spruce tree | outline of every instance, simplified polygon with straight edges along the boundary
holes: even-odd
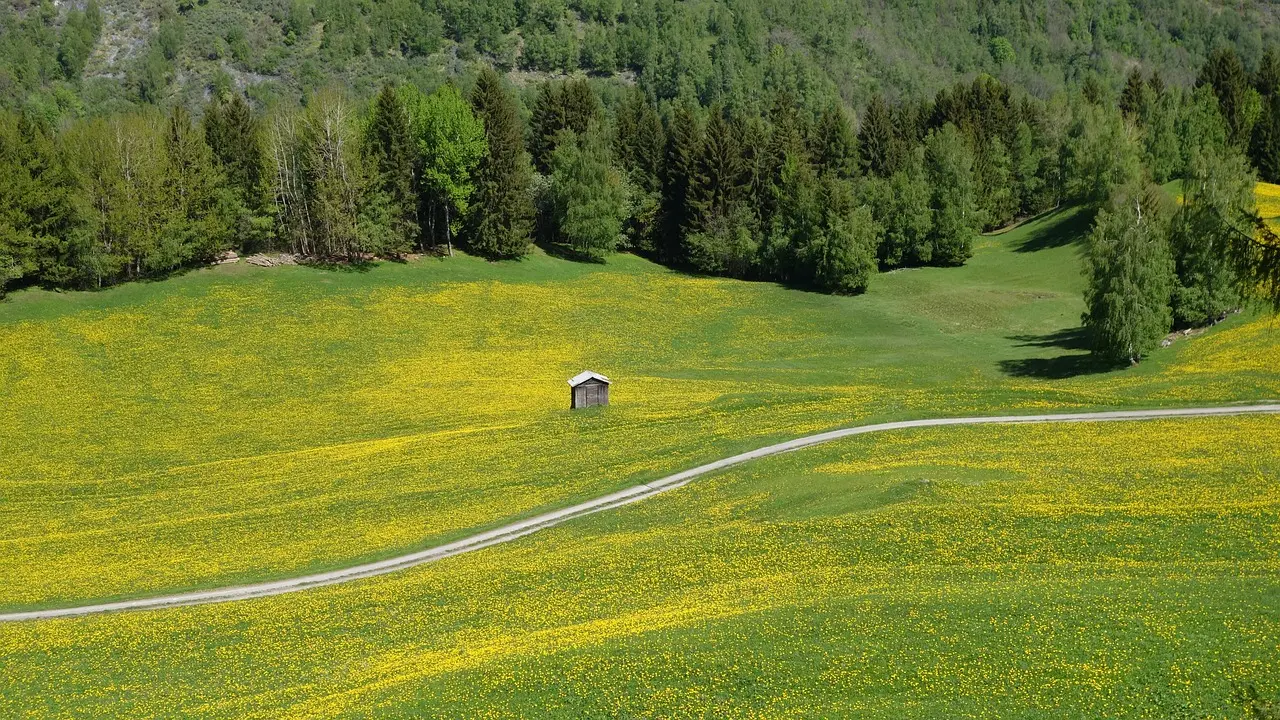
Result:
[[[532,110],[530,122],[531,127],[529,151],[535,168],[539,173],[546,174],[550,171],[551,158],[559,133],[567,127],[567,118],[562,84],[550,81],[540,84]]]
[[[1092,332],[1094,353],[1108,360],[1135,363],[1156,347],[1170,328],[1172,319],[1169,303],[1173,274],[1173,264],[1168,246],[1166,201],[1159,187],[1134,180],[1114,191],[1105,208],[1099,211],[1088,239],[1085,267],[1086,282],[1084,323]]]
[[[585,133],[592,124],[601,119],[602,110],[599,99],[586,78],[580,78],[565,82],[563,90],[563,102],[565,117],[565,127],[577,134]]]
[[[1226,125],[1228,142],[1241,148],[1248,141],[1252,122],[1248,105],[1251,89],[1248,75],[1239,57],[1233,49],[1223,48],[1212,53],[1197,78],[1196,87],[1210,87],[1217,98],[1219,109]]]
[[[210,259],[230,245],[232,224],[231,209],[220,197],[220,190],[224,182],[202,133],[194,127],[189,116],[180,104],[173,108],[166,128],[165,147],[167,159],[166,188],[171,200],[165,225],[161,228],[157,251],[145,259],[148,270],[171,270],[193,259]]]
[[[386,84],[374,101],[363,141],[370,172],[374,173],[374,190],[381,193],[388,206],[392,243],[384,250],[391,254],[400,254],[409,250],[418,240],[420,229],[418,219],[419,198],[415,188],[415,146],[410,127],[410,116],[396,89]]]
[[[753,226],[754,214],[744,201],[749,188],[750,173],[745,160],[739,131],[723,107],[717,105],[710,109],[705,135],[688,189],[685,236],[686,255],[694,268],[704,272],[744,276],[755,259],[757,229]]]
[[[656,193],[661,190],[662,172],[665,150],[665,136],[660,115],[640,91],[631,91],[624,99],[617,112],[614,152],[619,163],[628,173],[632,181],[638,188],[647,193]]]
[[[857,140],[850,121],[843,107],[837,104],[831,104],[821,115],[816,126],[813,139],[811,153],[815,161],[823,172],[833,173],[837,177],[848,180],[857,176],[858,160]]]
[[[687,262],[680,240],[691,221],[688,214],[690,185],[697,172],[697,163],[702,150],[702,132],[698,120],[689,104],[683,102],[675,104],[666,133],[667,140],[663,184],[661,216],[662,231],[658,251],[667,262],[682,264]]]
[[[1125,87],[1121,94],[1119,106],[1122,113],[1128,119],[1136,121],[1140,118],[1144,103],[1144,96],[1146,92],[1146,86],[1140,68],[1134,67],[1128,75]]]
[[[1275,46],[1268,46],[1264,51],[1257,71],[1254,75],[1254,87],[1263,98],[1269,98],[1280,92],[1280,53]]]
[[[1271,183],[1280,182],[1280,91],[1269,97],[1265,102],[1261,116],[1254,127],[1250,148],[1250,156],[1262,179]]]
[[[896,156],[896,135],[890,109],[882,96],[876,93],[871,99],[865,111],[858,138],[858,146],[862,170],[865,174],[888,177],[897,169]]]
[[[236,93],[212,99],[206,108],[203,121],[205,137],[227,185],[235,195],[238,205],[235,231],[239,245],[250,248],[266,245],[272,238],[273,226],[268,205],[265,158],[261,125],[249,104],[242,95]]]
[[[931,239],[933,262],[946,265],[962,265],[971,256],[973,242],[983,224],[983,219],[978,207],[977,187],[973,173],[973,155],[962,135],[954,125],[948,123],[939,130],[931,133],[926,143],[924,165],[931,191],[931,206],[934,217]]]
[[[473,110],[484,124],[488,150],[478,165],[475,175],[475,191],[466,229],[468,245],[477,254],[490,258],[516,258],[524,256],[528,251],[532,228],[533,210],[530,187],[530,170],[528,157],[524,150],[523,131],[514,98],[503,88],[501,79],[495,71],[487,68],[481,72],[471,98]]]

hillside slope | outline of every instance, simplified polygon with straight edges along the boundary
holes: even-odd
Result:
[[[67,62],[69,34],[62,29],[69,9],[85,3],[43,4],[10,1],[0,16],[0,82],[7,104],[30,101],[33,93],[65,106],[78,91],[90,109],[115,110],[133,102],[195,100],[213,86],[239,85],[262,101],[300,97],[303,92],[336,80],[365,95],[385,79],[457,75],[478,57],[514,72],[559,73],[581,70],[638,81],[661,98],[691,92],[706,102],[725,95],[743,97],[773,83],[797,84],[804,93],[835,94],[858,107],[878,88],[893,96],[924,97],[962,77],[985,71],[1041,96],[1095,71],[1118,87],[1128,66],[1135,61],[1182,85],[1190,81],[1210,50],[1223,45],[1236,46],[1248,67],[1256,67],[1264,44],[1276,37],[1276,9],[1257,0],[1123,0],[1023,2],[964,0],[767,3],[756,0],[541,0],[537,2],[438,0],[201,0],[97,1],[102,28],[85,63]]]

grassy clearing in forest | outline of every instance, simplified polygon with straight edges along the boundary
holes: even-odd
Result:
[[[680,276],[633,256],[615,256],[605,265],[579,265],[539,255],[520,263],[489,264],[469,257],[382,265],[360,272],[226,266],[156,283],[137,283],[98,293],[18,293],[0,310],[0,608],[51,606],[285,576],[395,554],[784,438],[881,419],[1070,408],[1256,401],[1280,396],[1280,346],[1273,321],[1241,316],[1201,338],[1179,342],[1136,369],[1106,372],[1088,358],[1078,326],[1081,304],[1076,240],[1088,224],[1082,213],[1064,210],[982,242],[963,268],[903,270],[879,276],[864,297],[831,297],[760,283]],[[616,379],[611,408],[570,414],[565,379],[587,367]]]
[[[1233,683],[1251,683],[1266,697],[1280,697],[1280,479],[1280,418],[1270,416],[1089,424],[934,428],[859,437],[755,462],[641,504],[576,521],[515,543],[362,582],[255,601],[0,626],[0,716],[265,718],[780,717],[1243,717],[1231,700]]]

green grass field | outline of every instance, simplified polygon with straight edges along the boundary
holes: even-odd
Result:
[[[785,438],[841,426],[908,417],[1254,402],[1280,398],[1280,323],[1249,312],[1158,352],[1137,368],[1098,368],[1085,351],[1077,244],[1088,218],[1065,210],[983,241],[964,268],[905,270],[877,276],[868,295],[843,299],[759,283],[681,276],[629,255],[588,266],[541,256],[495,265],[464,256],[351,271],[227,266],[95,293],[18,292],[0,311],[0,610],[30,609],[288,576],[403,552]],[[1280,697],[1280,537],[1277,532],[1280,419],[1267,417],[1129,424],[933,430],[863,438],[758,462],[624,510],[573,523],[520,542],[373,580],[263,600],[204,607],[0,626],[0,717],[837,717],[1240,717],[1229,698],[1233,681]],[[570,413],[565,379],[587,367],[615,379],[611,408]]]
[[[508,545],[367,581],[257,601],[0,626],[0,715],[7,717],[403,718],[434,717],[886,717],[1245,717],[1231,701],[1233,684],[1251,684],[1272,698],[1280,689],[1280,480],[1280,418],[1258,417],[1083,425],[944,428],[862,437],[761,461],[615,513],[599,515]]]
[[[490,264],[469,258],[380,265],[366,272],[232,266],[90,294],[20,293],[0,308],[0,494],[0,608],[30,608],[286,576],[401,552],[786,437],[879,419],[1068,407],[1113,407],[1280,398],[1272,321],[1237,318],[1205,337],[1181,342],[1136,369],[1099,373],[1085,354],[1077,328],[1081,306],[1075,239],[1085,222],[1068,211],[991,239],[965,268],[908,270],[882,275],[865,297],[839,298],[738,281],[684,277],[627,255],[595,267],[539,256],[522,263]],[[586,367],[615,378],[614,405],[604,412],[569,413],[565,380]]]

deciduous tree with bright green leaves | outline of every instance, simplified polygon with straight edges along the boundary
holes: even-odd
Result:
[[[428,240],[434,244],[442,233],[448,250],[452,255],[452,241],[460,221],[468,212],[475,187],[474,172],[489,148],[483,123],[455,85],[447,82],[429,96],[407,86],[401,90],[410,118],[410,130],[415,142],[420,189],[426,217]]]
[[[599,259],[617,248],[628,209],[626,187],[623,174],[611,161],[608,143],[601,128],[594,126],[581,135],[566,130],[553,155],[550,182],[550,194],[556,240],[565,244],[584,257]]]

